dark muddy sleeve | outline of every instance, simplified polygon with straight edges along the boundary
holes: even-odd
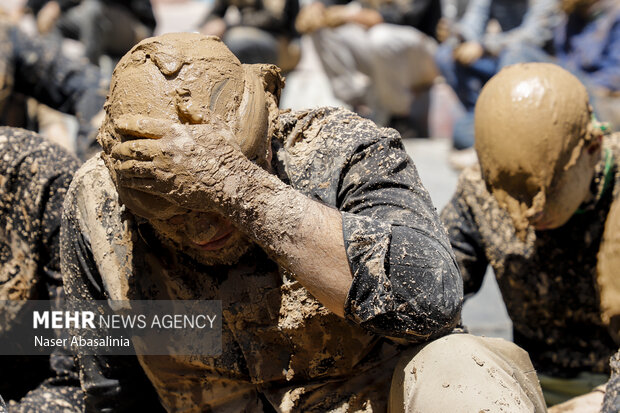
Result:
[[[70,114],[75,115],[78,121],[78,147],[83,148],[95,144],[97,129],[92,123],[92,119],[102,110],[106,95],[106,83],[98,68],[83,60],[69,58],[63,54],[58,45],[39,37],[31,37],[17,28],[11,27],[11,40],[13,44],[15,71],[15,91],[30,96],[54,109]]]
[[[611,377],[607,384],[603,405],[601,412],[604,413],[613,413],[620,412],[620,350],[610,359],[611,373]]]
[[[57,298],[62,291],[59,261],[58,240],[63,200],[74,172],[78,166],[78,162],[72,155],[33,132],[18,128],[0,127],[0,233],[0,300],[44,300]],[[23,396],[26,390],[32,389],[46,379],[53,377],[50,367],[50,358],[42,356],[30,357],[2,356],[0,360],[0,371],[11,371],[17,369],[28,370],[28,375],[0,375],[0,391],[8,398],[15,399]],[[4,321],[0,327],[0,341],[10,338],[21,316],[18,311],[7,311],[4,303],[0,302],[0,312]],[[52,359],[51,368],[60,376],[70,376],[71,372],[63,368],[59,363],[70,366],[73,359],[57,353]]]
[[[86,412],[101,412],[105,413],[146,411],[151,412],[163,412],[158,396],[147,378],[135,356],[120,356],[88,355],[78,354],[81,384],[85,395],[84,403]],[[61,261],[67,301],[84,300],[105,300],[106,296],[101,278],[93,258],[90,243],[86,235],[81,231],[74,209],[76,201],[70,192],[67,198],[62,221],[61,242]]]
[[[342,212],[345,245],[353,277],[353,281],[345,306],[345,313],[348,318],[375,333],[387,336],[404,338],[415,343],[447,333],[454,327],[459,317],[462,300],[462,284],[458,268],[436,210],[420,180],[412,160],[406,153],[399,136],[392,129],[369,129],[369,134],[386,134],[380,138],[359,146],[342,171],[338,200],[339,208]]]
[[[441,212],[441,218],[447,231],[450,242],[458,263],[463,279],[465,297],[475,294],[481,287],[488,264],[482,243],[480,234],[472,212],[466,200],[467,186],[466,180],[461,177],[455,193],[450,201]]]

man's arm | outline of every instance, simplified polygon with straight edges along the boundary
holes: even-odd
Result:
[[[475,196],[470,190],[472,185],[465,176],[469,172],[464,172],[460,177],[456,191],[449,203],[445,206],[441,213],[441,218],[447,231],[450,242],[459,265],[463,280],[465,298],[478,292],[482,284],[488,264],[478,227],[467,201]]]
[[[462,295],[461,280],[446,237],[433,207],[397,134],[359,148],[348,161],[342,172],[338,204],[341,211],[313,200],[251,162],[225,138],[226,132],[213,130],[213,125],[188,126],[168,124],[164,121],[128,117],[117,121],[118,132],[125,135],[162,137],[156,140],[139,139],[120,144],[113,151],[113,156],[124,162],[118,167],[123,173],[121,185],[155,193],[190,209],[214,208],[254,240],[279,264],[293,273],[299,282],[335,314],[344,315],[376,333],[407,338],[416,342],[444,333],[453,327],[459,314]],[[364,121],[375,132],[380,130],[368,121]],[[353,129],[354,124],[349,124],[342,130]]]
[[[343,201],[341,205],[345,242],[354,278],[346,305],[347,317],[378,334],[403,338],[413,342],[418,342],[447,333],[453,328],[460,314],[462,299],[462,282],[454,256],[436,211],[427,192],[423,186],[411,159],[404,150],[401,139],[395,131],[382,128],[383,138],[359,150],[347,164],[339,196]]]
[[[6,301],[0,301],[0,313],[4,316],[0,328],[0,340],[10,340],[19,325],[27,320],[22,300],[53,300],[63,298],[59,263],[58,236],[62,203],[73,174],[78,166],[77,160],[61,148],[33,132],[18,128],[0,127],[0,174],[2,181],[0,189],[0,225],[2,229],[0,270],[5,276],[0,281],[0,300],[17,300],[8,305]],[[65,379],[76,374],[69,370],[74,358],[61,353],[61,349],[56,349],[51,357],[0,357],[0,369],[7,371],[17,368],[28,370],[28,378],[5,374],[0,380],[0,386],[9,398],[18,396],[24,388],[32,388],[45,380],[64,375]]]
[[[33,132],[18,128],[0,127],[0,174],[4,186],[0,192],[0,226],[6,229],[4,242],[11,244],[10,240],[16,237],[21,239],[31,250],[31,258],[36,262],[35,277],[43,271],[58,278],[60,271],[58,242],[63,200],[72,178],[79,165],[77,159],[61,148]],[[52,280],[38,280],[38,282],[55,282]],[[46,297],[36,297],[41,300]]]

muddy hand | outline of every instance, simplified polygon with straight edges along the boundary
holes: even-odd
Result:
[[[244,169],[237,164],[249,161],[241,152],[230,129],[223,123],[215,121],[206,124],[192,125],[181,124],[166,120],[127,115],[120,118],[114,122],[116,133],[123,136],[137,138],[115,145],[110,155],[118,162],[115,168],[120,185],[160,196],[184,208],[195,210],[209,210],[218,209],[218,194],[226,177]]]

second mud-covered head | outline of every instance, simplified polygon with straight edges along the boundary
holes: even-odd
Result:
[[[502,70],[485,85],[477,102],[475,112],[475,145],[484,180],[501,207],[508,211],[518,232],[522,233],[530,225],[539,230],[558,228],[567,222],[580,205],[588,196],[596,162],[600,159],[600,131],[593,126],[591,109],[585,87],[572,74],[554,64],[530,63],[510,66]]]

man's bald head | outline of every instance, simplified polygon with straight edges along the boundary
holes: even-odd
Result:
[[[570,73],[556,65],[540,63],[513,65],[502,70],[485,85],[476,104],[475,119],[476,148],[484,179],[500,205],[509,211],[518,230],[523,230],[533,218],[555,203],[559,202],[557,189],[567,171],[575,172],[583,151],[593,140],[594,131],[591,122],[591,112],[585,87]],[[568,209],[561,213],[563,220],[572,214],[584,197],[583,188],[573,191],[574,199],[564,199],[555,207]],[[584,164],[583,169],[578,176],[586,180],[591,178],[594,168]]]

